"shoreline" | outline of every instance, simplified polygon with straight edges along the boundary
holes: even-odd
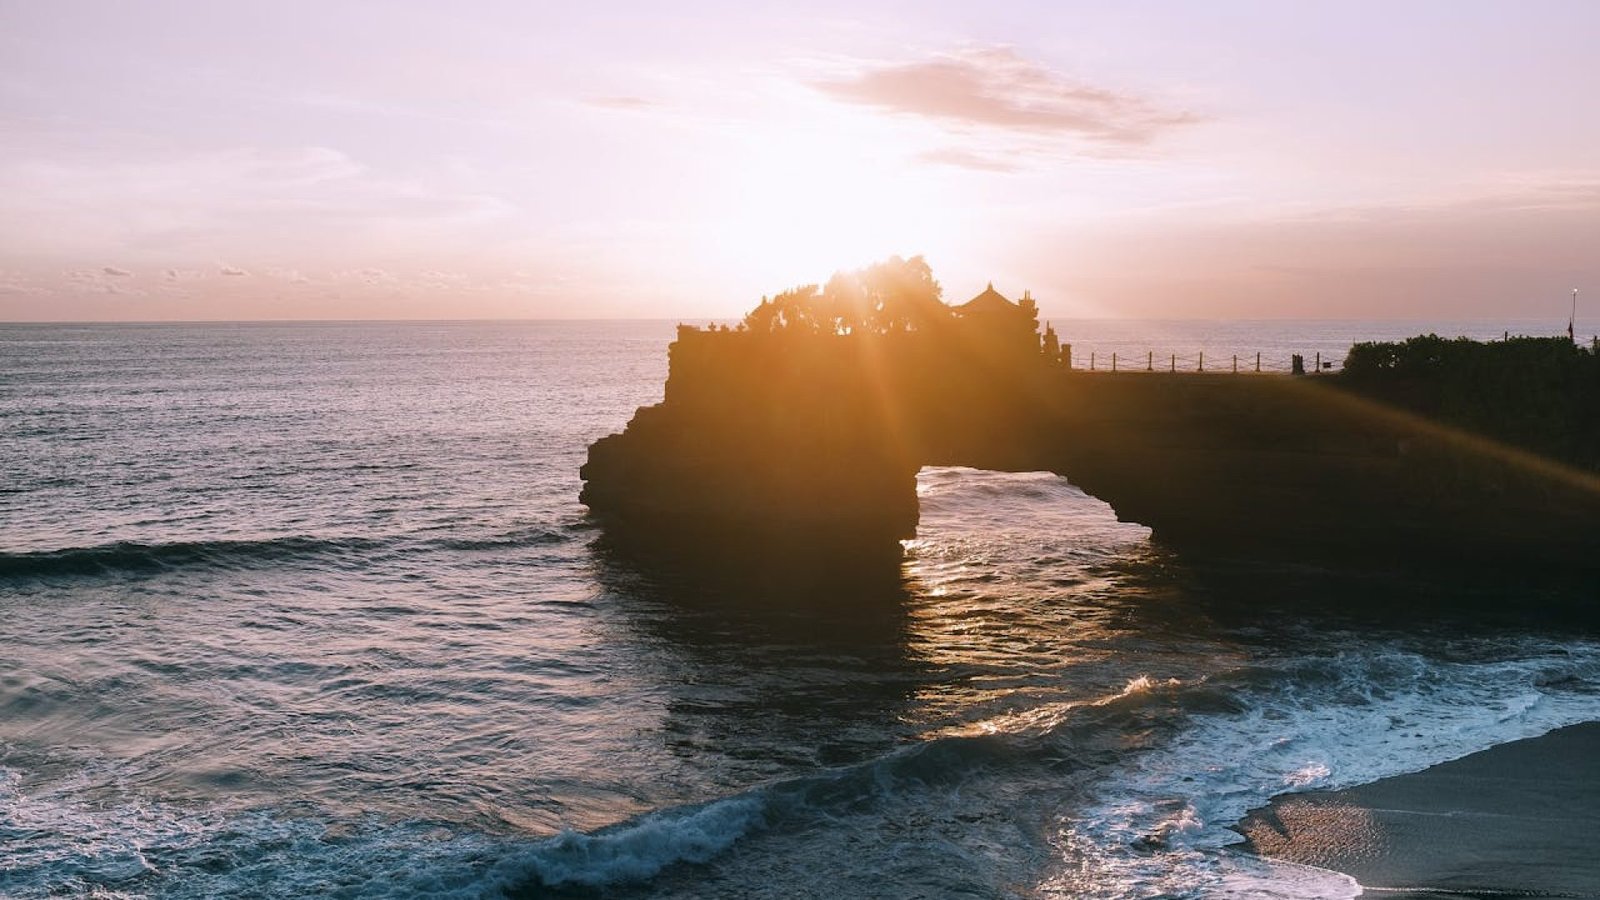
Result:
[[[1268,858],[1333,870],[1354,877],[1363,887],[1362,898],[1404,900],[1441,897],[1498,897],[1503,896],[1600,897],[1600,855],[1593,852],[1593,836],[1600,828],[1600,721],[1559,728],[1541,736],[1507,743],[1417,772],[1343,790],[1279,795],[1266,806],[1251,811],[1233,828],[1247,838],[1239,849]]]

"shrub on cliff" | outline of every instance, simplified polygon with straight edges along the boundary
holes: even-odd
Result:
[[[1517,337],[1501,341],[1482,342],[1464,338],[1447,339],[1431,334],[1396,342],[1364,342],[1353,345],[1344,365],[1344,382],[1360,392],[1431,417],[1590,468],[1600,469],[1600,356],[1578,347],[1568,338]]]

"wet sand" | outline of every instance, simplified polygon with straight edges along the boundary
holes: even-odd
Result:
[[[1588,723],[1554,731],[1542,737],[1507,744],[1413,774],[1390,778],[1349,790],[1279,796],[1268,806],[1251,812],[1237,827],[1252,850],[1265,856],[1332,869],[1351,875],[1365,888],[1365,898],[1506,897],[1600,897],[1600,723]]]

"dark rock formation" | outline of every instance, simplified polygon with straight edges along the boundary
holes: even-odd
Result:
[[[914,536],[917,520],[916,473],[922,465],[962,465],[995,470],[1056,472],[1113,506],[1120,518],[1150,526],[1159,542],[1193,555],[1403,566],[1426,562],[1600,571],[1600,475],[1580,461],[1594,449],[1580,445],[1568,461],[1514,446],[1515,431],[1489,436],[1409,411],[1389,382],[1362,377],[1074,372],[1042,353],[1035,326],[993,328],[991,302],[983,326],[954,316],[913,328],[846,334],[786,329],[715,331],[682,328],[671,350],[665,402],[640,409],[626,430],[591,446],[582,498],[613,540],[707,559],[784,559],[819,567],[898,558],[900,540]],[[1512,394],[1486,401],[1513,407],[1527,401]]]

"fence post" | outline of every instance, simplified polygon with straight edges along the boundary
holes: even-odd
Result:
[[[1204,355],[1203,351],[1200,351],[1198,359],[1198,372],[1204,372]]]
[[[1117,369],[1118,357],[1116,352],[1113,352],[1112,358],[1111,371],[1116,373]]]
[[[1153,371],[1153,351],[1147,351],[1147,372]]]
[[[1261,371],[1261,353],[1258,351],[1256,354],[1255,368],[1255,372],[1258,373]]]
[[[1172,354],[1171,359],[1171,366],[1170,371],[1174,373],[1176,372],[1175,365],[1175,354]]]
[[[1093,352],[1091,352],[1091,360],[1090,371],[1095,371],[1096,367],[1096,354]]]
[[[1237,355],[1235,354],[1232,358],[1232,373],[1237,375]]]
[[[1322,366],[1321,365],[1320,351],[1317,351],[1315,358],[1315,366],[1313,374],[1320,374]]]

